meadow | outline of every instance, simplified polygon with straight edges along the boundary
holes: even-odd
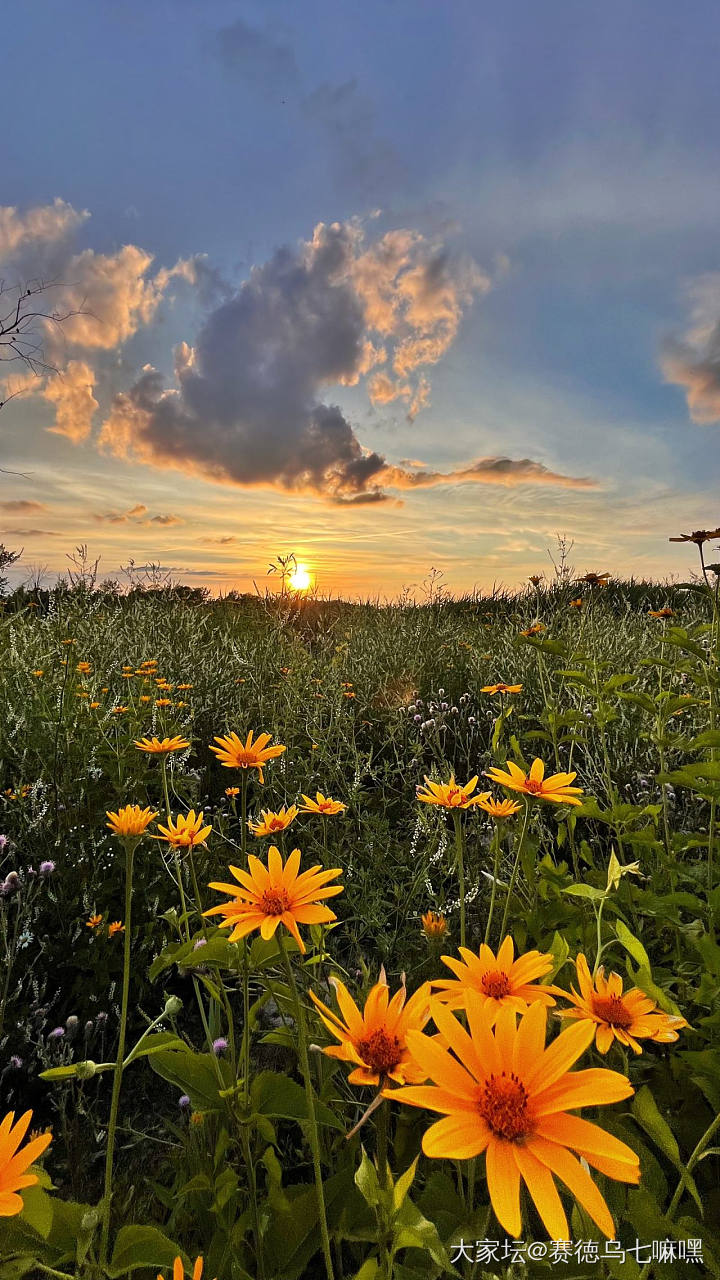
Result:
[[[22,589],[6,595],[0,615],[0,1279],[203,1276],[207,1280],[419,1280],[426,1277],[604,1276],[632,1280],[720,1273],[720,952],[713,923],[720,912],[720,628],[717,573],[700,573],[692,535],[686,583],[620,582],[598,572],[540,578],[522,591],[452,600],[439,590],[423,603],[347,604],[288,594],[210,600],[191,590]]]

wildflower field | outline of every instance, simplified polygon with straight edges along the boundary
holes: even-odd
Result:
[[[209,600],[169,589],[120,597],[104,591],[15,592],[0,614],[0,1279],[184,1276],[211,1280],[419,1280],[426,1277],[600,1276],[637,1279],[720,1274],[720,952],[713,923],[720,912],[720,626],[716,574],[696,575],[690,554],[687,584],[620,583],[598,573],[573,582],[534,582],[520,594],[377,607],[294,598]]]

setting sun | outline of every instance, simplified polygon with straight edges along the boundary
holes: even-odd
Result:
[[[310,574],[304,565],[298,565],[294,571],[290,576],[289,583],[292,589],[296,591],[303,591],[308,589],[312,583],[312,579]]]

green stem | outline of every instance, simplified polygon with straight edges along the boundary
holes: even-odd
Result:
[[[283,936],[278,929],[277,938],[293,1002],[298,1035],[298,1047],[305,1088],[309,1122],[309,1134],[313,1163],[322,1246],[327,1280],[334,1280],[334,1276],[326,1212],[320,1155],[318,1129],[307,1044],[307,1034],[304,1014],[291,962],[287,952]]]
[[[497,888],[497,881],[499,870],[501,841],[500,838],[500,824],[496,823],[494,838],[494,849],[493,872],[491,895],[484,939],[485,944],[489,943]]]
[[[377,1145],[376,1149],[379,1181],[381,1186],[384,1190],[388,1183],[388,1101],[384,1100],[378,1110],[376,1118],[376,1133]]]
[[[500,933],[500,940],[504,939],[510,904],[517,877],[525,837],[528,824],[530,809],[530,802],[526,800],[524,810],[523,820],[519,838],[512,872],[507,894]]]
[[[720,1114],[718,1114],[702,1136],[688,1160],[667,1211],[666,1217],[672,1219],[681,1199],[688,1177],[699,1160],[703,1152],[710,1143],[720,1127]],[[640,1274],[639,1280],[645,1280],[652,1264],[647,1263]]]
[[[128,839],[125,844],[126,861],[125,876],[125,890],[123,971],[119,1039],[114,1073],[107,1141],[103,1201],[103,1216],[100,1249],[100,1264],[102,1269],[107,1261],[112,1189],[114,1151],[121,1084],[123,1071],[130,978],[132,886],[133,857],[137,839]]]
[[[463,948],[466,944],[466,917],[465,894],[464,853],[464,845],[461,819],[460,814],[454,811],[453,816],[455,831],[456,857],[459,887],[460,909],[460,944]]]

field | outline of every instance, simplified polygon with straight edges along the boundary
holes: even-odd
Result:
[[[0,825],[0,1115],[34,1113],[13,1165],[8,1122],[0,1126],[0,1277],[170,1277],[177,1256],[189,1275],[202,1257],[205,1280],[418,1280],[422,1277],[599,1276],[641,1279],[720,1273],[720,952],[713,925],[720,908],[720,631],[716,577],[677,585],[587,580],[541,582],[514,596],[357,606],[288,596],[211,601],[180,590],[15,592],[1,610]]]

